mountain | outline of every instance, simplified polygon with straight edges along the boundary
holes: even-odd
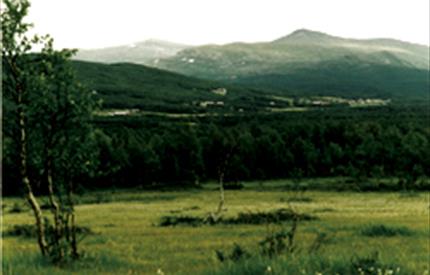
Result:
[[[127,62],[150,65],[156,65],[159,59],[173,56],[180,51],[190,47],[190,46],[159,40],[152,39],[141,42],[128,45],[99,49],[87,50],[79,50],[74,59],[78,60],[94,62],[109,63]]]
[[[428,93],[429,85],[428,81],[429,67],[429,47],[391,39],[370,39],[364,40],[340,38],[319,32],[302,29],[271,42],[257,43],[235,43],[224,45],[208,45],[185,49],[170,57],[160,60],[157,67],[200,78],[225,81],[258,88],[301,94],[328,95],[390,97],[412,97],[419,98]]]
[[[231,84],[249,88],[244,90],[256,90],[290,96],[336,96],[353,98],[368,97],[397,99],[402,100],[406,98],[420,100],[429,93],[429,47],[391,39],[350,39],[338,37],[319,32],[302,29],[270,42],[252,43],[233,43],[225,45],[208,45],[193,47],[155,40],[150,40],[131,45],[95,50],[84,50],[79,52],[75,59],[107,63],[129,62],[146,65],[192,77],[194,82],[196,78],[223,82],[217,86]],[[115,82],[116,76],[112,74],[110,81]],[[110,70],[114,67],[106,67]]]
[[[73,61],[72,64],[79,80],[89,88],[95,91],[102,100],[104,109],[135,109],[168,113],[200,113],[234,111],[243,108],[247,110],[254,110],[260,106],[265,108],[269,101],[266,93],[259,90],[237,87],[214,81],[203,80],[137,64],[125,63],[107,64],[79,61]]]

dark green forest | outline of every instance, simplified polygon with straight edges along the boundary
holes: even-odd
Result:
[[[103,172],[81,176],[80,189],[139,187],[197,187],[200,181],[217,180],[221,168],[225,170],[226,182],[235,183],[243,181],[289,178],[294,179],[317,177],[347,177],[362,190],[377,190],[430,189],[423,177],[430,176],[430,133],[428,112],[426,108],[388,107],[374,108],[343,108],[274,114],[246,114],[239,116],[216,116],[184,118],[171,118],[151,116],[96,117],[93,122],[98,129],[95,133],[97,142],[98,170]],[[13,151],[6,146],[4,162],[4,194],[14,194],[19,192],[19,185],[15,185],[16,170]],[[396,178],[392,185],[377,184],[369,185],[366,178]],[[38,170],[31,173],[37,178]]]

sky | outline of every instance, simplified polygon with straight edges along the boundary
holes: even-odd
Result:
[[[50,34],[54,39],[57,48],[80,48],[88,49],[130,44],[152,38],[191,45],[212,44],[223,44],[240,41],[245,42],[270,41],[286,35],[298,29],[304,28],[347,38],[393,38],[425,45],[429,45],[429,9],[429,0],[221,0],[31,0],[31,7],[27,21],[35,24],[34,32],[40,34]]]

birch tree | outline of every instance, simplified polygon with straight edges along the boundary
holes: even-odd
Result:
[[[75,217],[73,198],[74,182],[95,167],[95,150],[91,149],[93,132],[91,125],[91,116],[97,105],[93,95],[77,82],[69,62],[70,57],[74,54],[74,50],[54,50],[53,39],[48,36],[27,36],[32,25],[24,21],[30,6],[29,0],[4,0],[1,18],[3,40],[2,45],[2,81],[4,100],[8,102],[6,112],[9,119],[5,121],[8,135],[17,151],[16,160],[20,173],[19,178],[25,192],[26,199],[31,207],[35,220],[38,244],[41,254],[57,262],[70,256],[76,259],[79,255],[77,247]],[[43,213],[35,189],[48,193],[51,214]],[[36,173],[29,173],[30,165]]]

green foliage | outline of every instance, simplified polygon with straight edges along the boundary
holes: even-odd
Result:
[[[103,129],[94,134],[96,150],[87,150],[88,155],[97,153],[96,162],[101,173],[87,174],[84,187],[89,189],[97,187],[129,187],[144,186],[148,188],[162,188],[170,186],[185,187],[195,187],[195,183],[210,180],[218,180],[218,167],[229,148],[236,143],[236,152],[231,158],[225,173],[226,185],[248,180],[345,176],[345,181],[327,185],[313,186],[308,188],[370,191],[389,190],[427,190],[429,186],[426,180],[430,174],[430,132],[425,128],[427,117],[425,111],[418,108],[413,111],[403,108],[388,109],[309,112],[305,114],[288,114],[250,117],[191,120],[176,120],[128,117],[107,119],[96,119],[95,126]],[[12,172],[14,151],[9,148],[4,163],[5,175],[5,193],[16,185],[10,184],[17,172]],[[401,178],[401,182],[391,181],[378,182],[373,178]],[[349,183],[348,177],[355,179]],[[302,183],[300,188],[306,188]]]
[[[351,268],[350,272],[352,273],[356,272],[357,274],[364,275],[369,275],[390,274],[400,274],[406,272],[397,265],[395,264],[385,264],[380,261],[378,252],[375,252],[370,255],[362,257],[356,257],[351,260]]]
[[[376,225],[371,225],[367,226],[360,230],[360,234],[364,236],[371,237],[385,237],[404,236],[409,236],[413,234],[411,230],[406,227],[397,227],[389,226],[382,224],[374,224]]]
[[[24,211],[25,211],[25,210],[22,204],[15,202],[12,206],[12,208],[8,211],[11,213],[20,213]]]
[[[17,146],[18,128],[17,114],[21,108],[25,111],[28,139],[28,163],[33,181],[42,181],[47,169],[46,164],[48,160],[56,165],[54,177],[58,184],[59,189],[70,180],[80,177],[82,173],[88,174],[95,169],[97,149],[93,145],[94,136],[91,122],[93,113],[97,106],[94,96],[78,82],[68,60],[75,51],[65,50],[57,51],[53,49],[53,40],[48,36],[27,38],[26,33],[32,25],[20,22],[25,16],[29,7],[29,1],[5,1],[7,8],[2,14],[2,26],[4,36],[2,81],[5,101],[4,107],[7,119],[4,124],[4,137],[9,141],[5,151],[6,158],[16,162],[17,154],[11,149]],[[17,105],[17,84],[22,91],[22,106]],[[42,45],[41,51],[33,54],[29,50]]]
[[[313,199],[309,197],[301,196],[293,196],[291,197],[290,197],[286,199],[281,198],[280,202],[297,202],[308,203],[313,201]]]
[[[93,130],[91,121],[93,113],[97,105],[92,94],[87,91],[76,79],[68,61],[73,54],[73,50],[64,49],[59,51],[53,49],[53,39],[48,36],[28,38],[27,33],[32,25],[24,22],[24,18],[27,14],[30,4],[29,0],[4,0],[6,9],[2,9],[1,18],[4,35],[2,51],[2,85],[5,97],[7,117],[4,127],[9,146],[13,148],[5,150],[8,156],[10,170],[18,173],[27,200],[31,206],[37,226],[37,238],[41,254],[56,263],[78,257],[73,196],[75,180],[83,180],[83,175],[90,175],[96,166],[97,148],[93,146]],[[37,191],[47,192],[49,196],[50,206],[54,222],[51,226],[41,208],[35,195]]]
[[[205,224],[212,225],[224,224],[229,225],[241,225],[245,224],[249,225],[276,224],[281,224],[286,222],[305,221],[309,221],[316,220],[317,217],[307,214],[297,213],[290,209],[281,208],[273,211],[263,212],[241,212],[235,217],[225,218],[221,218],[215,221],[211,219],[205,219],[200,217],[188,216],[163,216],[160,221],[159,226],[173,226],[180,225],[197,226]]]
[[[238,182],[229,182],[224,184],[224,190],[240,190],[244,188],[244,185],[242,183]]]
[[[315,217],[307,214],[303,214],[297,213],[290,209],[285,208],[281,208],[273,211],[265,212],[243,212],[239,213],[237,217],[226,220],[225,222],[231,224],[258,224],[277,223],[281,223],[290,221],[299,220],[308,221],[318,219]]]
[[[98,121],[97,125],[103,127],[108,142],[103,143],[103,156],[101,160],[105,171],[112,171],[108,177],[99,179],[106,186],[112,185],[123,186],[163,186],[167,184],[182,186],[191,186],[195,181],[218,180],[219,166],[226,154],[234,147],[236,152],[231,157],[225,173],[226,184],[247,180],[344,176],[356,179],[351,183],[338,183],[325,187],[329,189],[353,189],[367,191],[412,189],[423,190],[429,187],[424,178],[429,176],[430,133],[423,127],[427,118],[426,111],[419,109],[412,112],[404,108],[352,111],[332,111],[310,112],[303,114],[288,114],[250,117],[190,120],[142,119],[127,118]],[[368,180],[367,178],[399,177],[403,179],[401,184]]]
[[[221,262],[223,262],[230,261],[234,263],[245,260],[251,257],[251,256],[252,255],[239,245],[235,243],[234,243],[233,247],[230,253],[226,255],[225,252],[218,250],[215,251],[217,259]]]
[[[188,216],[163,216],[160,221],[159,226],[163,227],[170,226],[182,225],[195,226],[199,226],[201,225],[205,222],[203,218]]]
[[[297,248],[295,244],[294,245],[294,240],[296,232],[296,225],[294,220],[291,230],[287,231],[283,228],[279,231],[275,232],[275,231],[271,232],[261,241],[259,243],[261,250],[261,254],[269,257],[273,257],[278,256],[284,253],[293,253]]]
[[[7,230],[3,233],[5,237],[15,237],[32,238],[36,238],[37,234],[36,229],[34,225],[26,224],[22,224],[24,225],[15,225],[11,228]],[[76,229],[78,234],[82,236],[96,234],[88,227],[81,227],[79,225]],[[52,225],[48,225],[48,232],[52,237],[54,234],[54,229]]]

